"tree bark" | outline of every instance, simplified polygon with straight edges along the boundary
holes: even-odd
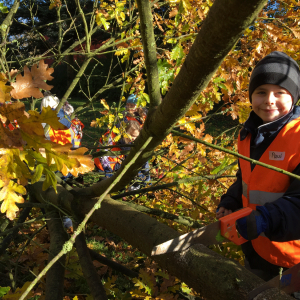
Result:
[[[104,287],[103,286],[100,278],[94,266],[86,243],[85,236],[83,232],[81,232],[77,237],[75,242],[78,255],[80,260],[80,264],[85,278],[86,279],[92,295],[94,300],[107,300],[107,298]]]
[[[46,300],[63,299],[64,294],[65,260],[65,254],[49,269],[46,275]],[[67,241],[68,237],[63,227],[62,222],[60,219],[58,212],[54,211],[50,217],[50,220],[47,221],[47,223],[50,235],[50,247],[49,261],[57,255],[61,251],[63,244]]]
[[[147,73],[148,93],[150,98],[150,109],[151,109],[157,106],[161,103],[160,89],[158,68],[157,64],[155,35],[154,36],[151,7],[149,0],[136,0],[140,17],[140,27],[143,45],[143,49],[144,53],[146,69]]]

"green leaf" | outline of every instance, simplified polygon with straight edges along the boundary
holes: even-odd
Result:
[[[9,12],[7,7],[3,5],[5,4],[1,3],[0,4],[0,9],[1,13],[8,13]]]
[[[46,176],[46,178],[44,182],[43,183],[42,189],[43,191],[47,190],[51,185],[57,193],[56,184],[57,186],[57,181],[54,173],[50,168],[46,167],[45,167],[43,172]]]
[[[226,157],[225,158],[221,164],[222,165],[220,165],[213,170],[212,169],[211,174],[216,174],[220,172],[218,171],[220,171],[226,166],[227,166],[229,159],[230,158]]]
[[[217,85],[219,86],[219,87],[223,89],[228,90],[226,86],[223,84],[221,83]]]
[[[41,164],[38,164],[33,175],[31,182],[33,185],[36,182],[38,182],[42,175],[44,168],[45,167]]]
[[[178,43],[173,49],[171,53],[171,59],[175,60],[180,59],[180,60],[184,57],[184,53],[182,47],[180,43]]]
[[[224,238],[221,234],[221,231],[219,230],[216,236],[216,240],[219,242],[223,242]]]
[[[10,289],[10,287],[0,287],[0,297],[2,297],[7,294]],[[0,5],[1,7],[1,3]]]
[[[221,77],[218,77],[214,79],[213,82],[216,83],[225,82],[225,79]]]
[[[181,290],[185,293],[190,294],[192,290],[184,283],[182,283]]]

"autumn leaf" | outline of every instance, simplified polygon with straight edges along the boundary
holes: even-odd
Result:
[[[49,10],[51,10],[56,7],[60,7],[62,5],[60,0],[51,0],[50,3]]]
[[[44,60],[40,60],[39,62],[39,66],[38,68],[36,63],[32,66],[31,73],[33,77],[33,80],[38,87],[44,90],[49,90],[54,87],[52,86],[50,86],[44,82],[47,80],[53,80],[51,79],[55,78],[50,75],[54,72],[54,68],[48,68],[48,64],[46,64],[45,65]],[[57,1],[55,2],[59,2],[61,1]]]
[[[101,99],[101,101],[100,101],[103,106],[108,110],[109,110],[109,106],[106,101],[105,99]]]
[[[94,168],[94,162],[91,155],[85,155],[83,154],[89,150],[85,147],[81,147],[75,150],[70,150],[68,154],[69,159],[75,159],[79,162],[80,166],[74,165],[71,169],[67,169],[67,171],[71,173],[73,176],[77,177],[79,173],[82,174],[92,171]],[[65,169],[63,168],[61,172],[67,174]]]
[[[35,111],[30,111],[28,112],[29,116],[28,118],[22,117],[18,122],[19,125],[21,129],[25,132],[29,134],[35,134],[41,136],[45,135],[44,134],[44,129],[42,125],[42,123],[46,123],[50,125],[51,127],[52,128],[56,130],[61,129],[65,129],[66,127],[62,124],[59,122],[59,118],[57,117],[57,113],[49,107],[43,107],[41,115],[39,112]]]
[[[97,123],[98,125],[97,121],[93,120],[92,120],[90,124],[91,127],[97,127]]]
[[[46,84],[43,80],[50,80],[54,78],[50,74],[55,70],[52,68],[48,68],[48,64],[44,64],[43,59],[39,63],[39,69],[35,63],[32,68],[31,72],[27,66],[24,67],[24,77],[19,73],[16,77],[16,82],[10,84],[15,88],[11,92],[11,96],[16,99],[20,99],[30,97],[32,96],[36,98],[42,98],[43,94],[41,93],[40,89],[49,90],[53,87]]]
[[[11,98],[10,93],[13,88],[14,87],[8,86],[6,85],[5,82],[0,79],[0,103],[5,103],[5,102],[10,100]]]
[[[0,144],[0,148],[17,148],[22,149],[24,144],[25,144],[24,140],[23,140],[21,132],[18,130],[12,130],[12,131],[6,127],[4,125],[1,121],[0,123],[0,137],[1,135]]]
[[[16,205],[16,203],[23,203],[24,201],[23,197],[17,194],[22,194],[22,195],[26,194],[26,190],[24,186],[18,184],[12,181],[9,181],[9,184],[3,187],[0,192],[0,201],[4,200],[1,206],[1,213],[6,213],[7,219],[8,217],[11,221],[12,220],[16,217],[16,213],[19,209]]]

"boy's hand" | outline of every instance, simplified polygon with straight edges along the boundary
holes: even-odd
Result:
[[[217,209],[216,214],[216,218],[218,219],[232,213],[232,210],[225,209],[224,207],[221,207]]]
[[[250,240],[256,239],[257,237],[269,227],[269,213],[265,207],[261,206],[257,206],[255,211],[254,209],[251,214],[246,217],[237,220],[237,229],[238,231],[245,239]]]

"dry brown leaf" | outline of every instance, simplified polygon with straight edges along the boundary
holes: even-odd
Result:
[[[178,9],[176,8],[174,9],[171,11],[170,10],[169,17],[170,18],[171,18],[177,15],[178,11]]]
[[[91,127],[97,127],[97,122],[94,120],[92,120],[90,124]]]
[[[9,148],[13,147],[14,148],[23,149],[23,144],[24,142],[22,138],[21,133],[19,130],[12,130],[12,131],[5,127],[4,126],[2,122],[0,122],[0,137],[1,135],[0,144],[0,148]]]
[[[4,104],[4,105],[0,107],[0,114],[10,121],[11,122],[20,118],[25,115],[25,107],[24,103],[20,102],[14,102],[16,103],[8,104]]]
[[[39,69],[36,64],[33,66],[31,72],[27,66],[24,67],[24,77],[20,73],[16,77],[16,82],[10,84],[15,88],[11,92],[11,96],[16,99],[20,99],[30,97],[32,96],[36,98],[40,98],[44,96],[39,89],[50,90],[53,86],[46,84],[45,80],[51,80],[54,78],[49,74],[53,73],[54,69],[52,68],[48,68],[48,65],[44,63],[44,59],[39,62]]]
[[[43,59],[40,61],[39,62],[39,69],[36,64],[32,66],[31,73],[33,77],[33,80],[38,87],[45,90],[49,90],[54,86],[50,86],[44,82],[46,81],[44,80],[53,80],[51,79],[55,78],[50,75],[54,72],[54,69],[52,68],[48,68],[48,64],[45,64]]]

